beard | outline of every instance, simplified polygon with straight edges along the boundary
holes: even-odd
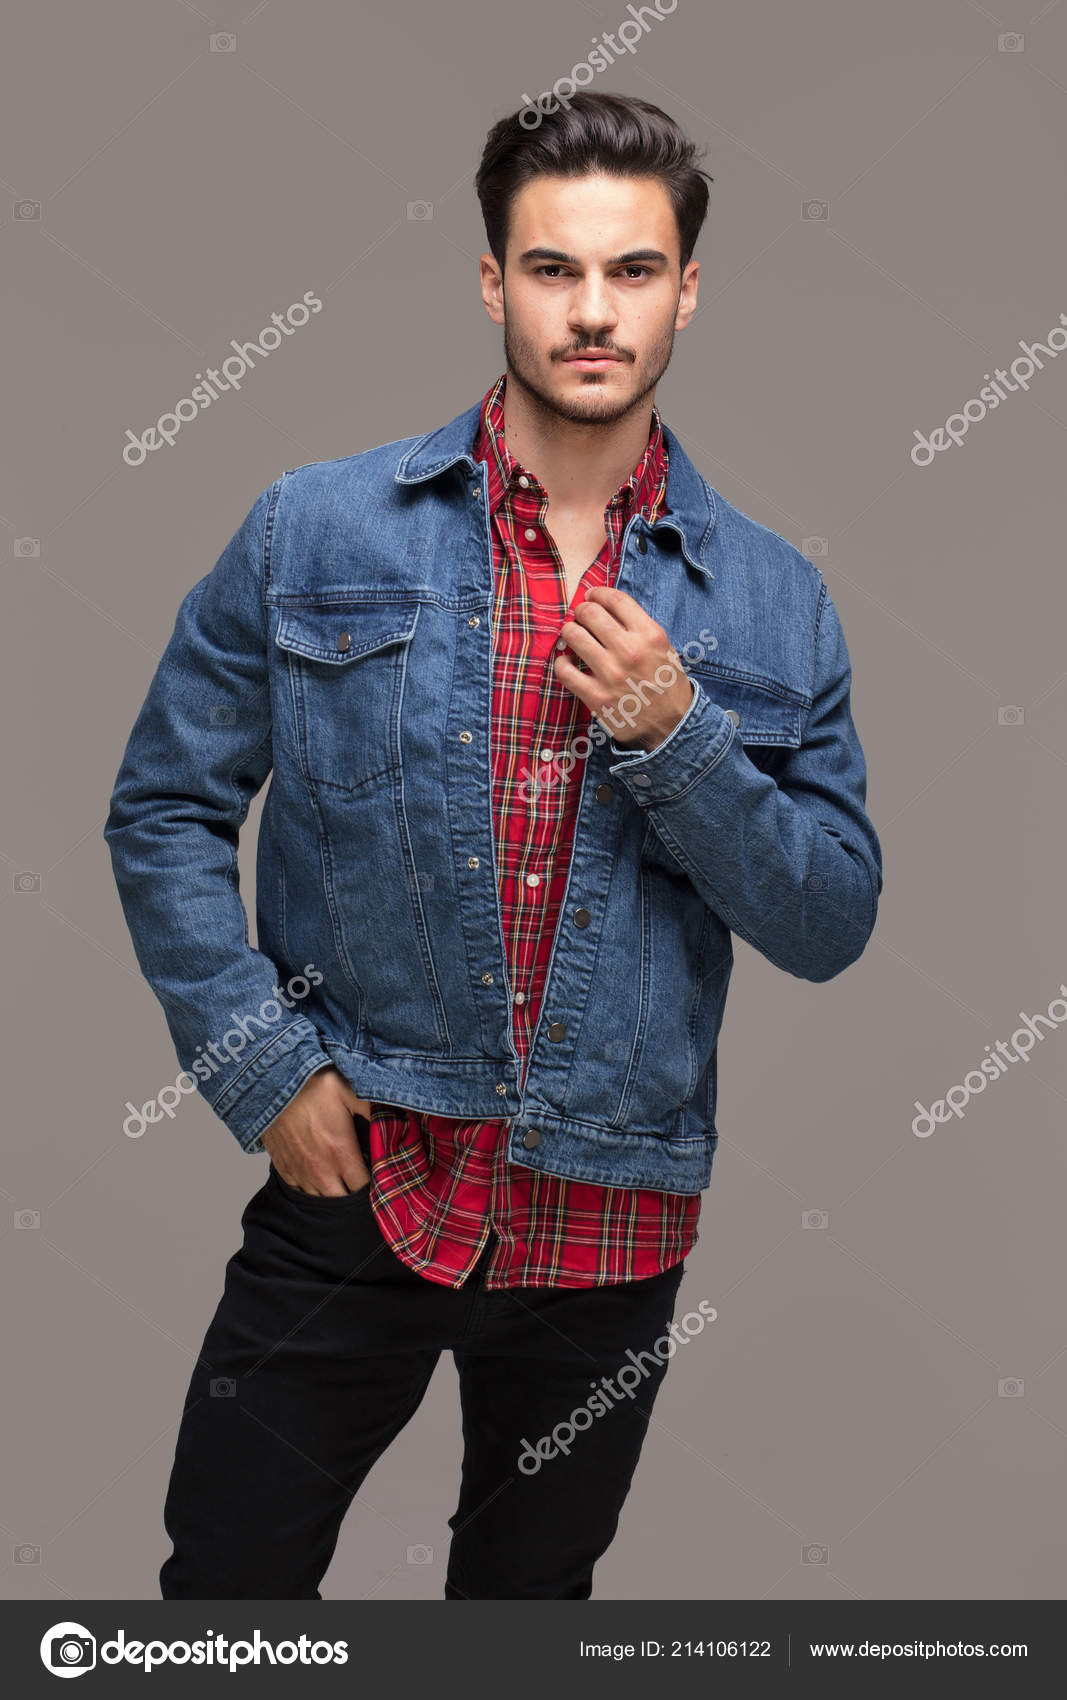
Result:
[[[508,380],[523,390],[545,427],[564,422],[592,427],[611,427],[639,408],[660,380],[670,361],[674,342],[673,322],[635,366],[625,357],[625,353],[612,345],[612,352],[623,353],[623,368],[630,367],[636,380],[634,391],[620,394],[596,375],[584,375],[584,387],[577,394],[562,399],[547,388],[540,374],[544,358],[533,341],[512,330],[505,312],[504,349]],[[589,345],[592,353],[602,342]]]

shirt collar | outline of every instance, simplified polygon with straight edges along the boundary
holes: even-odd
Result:
[[[485,460],[488,468],[490,513],[494,513],[502,502],[519,494],[533,494],[535,499],[542,499],[545,493],[540,481],[511,454],[504,433],[504,399],[507,375],[505,371],[493,384],[482,400],[473,452],[476,460]],[[622,506],[628,513],[634,505],[649,515],[662,499],[667,471],[667,454],[661,419],[657,408],[653,405],[648,441],[641,457],[629,476],[612,496],[609,506]]]

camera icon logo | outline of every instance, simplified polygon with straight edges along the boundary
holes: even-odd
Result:
[[[801,540],[801,551],[807,559],[825,558],[828,554],[828,539],[820,537],[808,537]]]
[[[802,217],[806,219],[828,221],[828,202],[816,200],[809,200],[802,203]]]
[[[411,1564],[433,1564],[433,1548],[422,1544],[407,1546],[406,1553],[406,1563]]]
[[[1019,725],[1024,724],[1024,710],[1022,706],[1016,705],[1002,705],[997,712],[997,720],[999,725]]]
[[[34,1209],[21,1209],[14,1212],[14,1226],[16,1230],[35,1230],[40,1228],[40,1212]],[[15,1560],[19,1562],[26,1562],[26,1560]]]
[[[28,558],[40,556],[40,540],[35,538],[19,538],[14,541],[14,553],[16,557]]]
[[[236,1398],[236,1380],[228,1377],[213,1378],[209,1384],[209,1397]]]
[[[819,1209],[813,1209],[802,1212],[802,1228],[807,1229],[825,1229],[828,1225],[828,1215],[826,1211]]]
[[[42,1637],[40,1648],[42,1662],[54,1675],[64,1678],[78,1677],[96,1666],[96,1640],[90,1631],[81,1624],[73,1622],[62,1622],[52,1626]]]
[[[806,1564],[828,1564],[828,1547],[821,1544],[807,1544],[802,1547],[802,1562]]]
[[[20,200],[13,203],[13,215],[16,220],[40,220],[41,214],[41,202],[32,200]]]
[[[22,870],[13,875],[13,891],[17,893],[38,893],[41,888],[41,875],[37,872]]]
[[[1016,32],[1009,32],[998,35],[997,46],[998,52],[1017,53],[1024,51],[1024,36]]]
[[[236,51],[236,35],[228,32],[211,34],[209,42],[210,51],[214,53],[231,53]]]
[[[997,1385],[998,1396],[1005,1397],[1024,1397],[1024,1380],[1017,1378],[1003,1378],[998,1380]]]
[[[407,219],[412,220],[431,220],[433,216],[433,204],[422,201],[407,202]]]
[[[236,709],[231,705],[222,704],[212,706],[209,715],[210,723],[216,725],[232,725],[236,723]]]

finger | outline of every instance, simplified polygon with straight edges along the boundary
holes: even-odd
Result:
[[[575,611],[574,615],[562,623],[559,634],[572,647],[577,647],[573,640],[576,635],[584,631],[596,637],[603,647],[611,647],[612,638],[624,639],[628,630],[605,605],[598,602],[590,602],[587,598]]]
[[[553,665],[559,680],[595,714],[599,716],[605,710],[605,688],[588,673],[583,673],[571,659],[562,653],[555,657]]]
[[[634,598],[615,586],[599,585],[590,588],[581,606],[601,607],[608,611],[616,621],[630,631],[640,632],[649,624],[653,623],[646,610]]]

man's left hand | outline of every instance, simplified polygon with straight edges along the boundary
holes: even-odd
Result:
[[[569,655],[559,651],[553,660],[557,678],[592,711],[618,745],[636,744],[649,752],[665,739],[682,718],[696,690],[663,628],[630,596],[616,587],[592,586],[575,611],[575,618],[563,621],[559,635],[588,668],[584,672]]]

